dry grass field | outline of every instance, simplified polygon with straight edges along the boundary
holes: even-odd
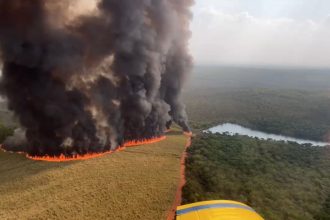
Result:
[[[125,151],[90,160],[64,163],[53,163],[32,161],[27,159],[22,155],[13,154],[0,152],[0,219],[94,219],[133,220],[137,219],[150,220],[166,219],[167,212],[171,207],[175,194],[180,176],[180,157],[185,147],[186,137],[179,133],[171,132],[165,141],[154,144],[125,149]]]

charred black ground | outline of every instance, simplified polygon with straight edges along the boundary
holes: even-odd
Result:
[[[163,135],[167,127],[173,121],[180,125],[185,132],[189,130],[185,108],[180,99],[182,87],[190,71],[192,62],[187,50],[187,42],[190,36],[189,23],[191,16],[190,10],[193,0],[104,0],[98,1],[96,12],[79,16],[69,21],[63,10],[75,1],[61,0],[57,1],[47,0],[0,0],[0,55],[3,65],[1,84],[1,93],[8,98],[9,107],[17,116],[21,125],[25,130],[25,143],[21,143],[29,154],[34,155],[84,154],[90,152],[101,152],[114,149],[125,141],[146,139]],[[14,137],[5,142],[7,150],[12,148]]]

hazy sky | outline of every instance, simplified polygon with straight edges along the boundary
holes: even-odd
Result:
[[[330,67],[330,0],[197,0],[193,10],[194,14],[194,20],[192,26],[192,30],[193,36],[190,43],[190,47],[197,64],[225,64],[266,65],[322,67]]]

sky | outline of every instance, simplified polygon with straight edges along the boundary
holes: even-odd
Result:
[[[209,64],[214,65],[243,65],[282,66],[327,68],[330,67],[330,0],[195,0],[196,4],[193,8],[194,19],[191,25],[192,35],[190,43],[190,49],[196,64],[205,65]]]

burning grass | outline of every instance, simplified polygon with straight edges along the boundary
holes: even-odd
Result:
[[[122,152],[88,160],[63,163],[47,163],[29,160],[23,155],[0,152],[0,219],[116,219],[120,220],[135,219],[151,220],[166,219],[167,212],[172,205],[180,175],[180,157],[185,147],[186,137],[176,132],[171,132],[164,141],[134,148],[127,148]]]
[[[117,152],[125,150],[128,147],[135,147],[135,146],[151,144],[156,143],[162,141],[166,139],[166,136],[161,136],[163,137],[159,137],[150,139],[133,141],[129,141],[125,143],[122,147],[120,147],[113,151],[109,151],[101,153],[91,153],[84,155],[79,155],[69,156],[63,155],[63,154],[57,157],[49,156],[42,156],[42,157],[26,155],[27,158],[33,160],[51,162],[65,162],[83,160],[93,159],[99,157],[100,157]]]

